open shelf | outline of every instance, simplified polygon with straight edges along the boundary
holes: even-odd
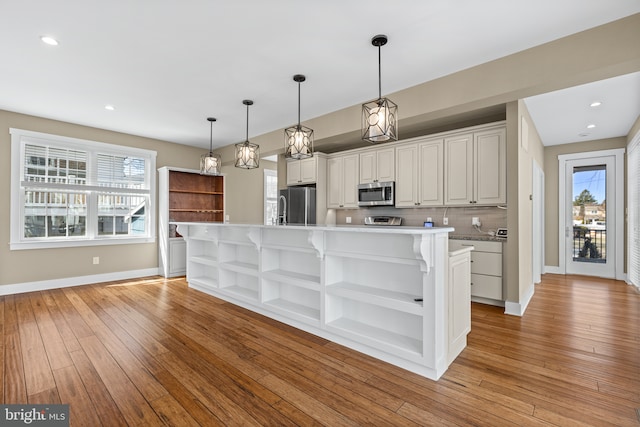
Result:
[[[190,263],[191,262],[208,265],[215,266],[217,265],[217,261],[215,257],[211,256],[199,255],[197,256],[193,256],[189,258]]]
[[[169,211],[172,212],[182,212],[203,213],[221,213],[224,211],[220,209],[213,209],[191,208],[170,208]]]
[[[259,294],[257,290],[252,289],[235,285],[237,286],[230,286],[219,288],[224,292],[241,298],[247,300],[251,302],[257,302],[259,298]]]
[[[258,269],[257,271],[258,266],[254,264],[236,261],[227,262],[219,263],[219,267],[228,270],[233,271],[239,273],[246,274],[254,276],[258,276]]]
[[[216,195],[220,195],[225,194],[221,191],[208,191],[204,190],[200,191],[198,190],[184,189],[172,189],[171,188],[170,193],[188,193],[197,194]]]
[[[416,315],[422,315],[423,311],[423,305],[421,301],[415,301],[416,298],[421,298],[421,296],[390,290],[366,286],[348,282],[340,282],[326,287],[327,293],[337,296],[365,302]]]
[[[265,279],[275,280],[310,289],[320,291],[320,276],[305,274],[285,270],[277,269],[275,270],[264,271],[262,275]]]
[[[416,357],[422,357],[422,341],[397,333],[392,332],[351,319],[343,317],[327,323],[327,327],[337,330],[344,335],[345,333],[351,338],[362,343],[364,337],[366,343],[375,348],[384,347],[393,354],[398,351],[406,352]]]
[[[320,320],[321,295],[319,283],[312,287],[307,287],[278,280],[276,276],[263,276],[263,301],[265,305],[269,305],[272,309],[276,310],[281,314],[307,323],[311,321],[317,324]]]
[[[281,313],[289,317],[302,317],[298,320],[306,321],[310,321],[317,324],[320,320],[320,310],[312,308],[283,299],[274,299],[265,302],[265,304],[270,306],[277,310]]]

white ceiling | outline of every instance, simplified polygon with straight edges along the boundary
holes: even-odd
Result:
[[[390,93],[639,12],[639,0],[548,0],[526,1],[500,0],[384,0],[327,0],[320,2],[288,0],[190,0],[181,2],[168,0],[25,0],[0,3],[0,53],[0,109],[7,110],[206,148],[209,143],[209,115],[219,119],[214,125],[214,146],[221,146],[245,140],[246,109],[241,100],[251,98],[249,137],[293,125],[297,119],[297,84],[292,81],[293,74],[304,73],[308,80],[302,84],[302,121],[377,98],[377,50],[369,42],[375,34],[387,34],[390,42],[382,48],[382,92]],[[557,116],[545,119],[535,105],[547,102],[542,98],[528,101],[541,135],[547,135],[548,120],[557,128]],[[49,34],[59,40],[59,47],[44,45],[38,37]],[[615,108],[615,99],[604,103],[607,110]],[[116,106],[114,111],[105,110],[106,103]],[[576,135],[582,123],[569,130]],[[554,141],[566,138],[552,135]],[[598,132],[607,128],[598,124]]]
[[[640,72],[630,74],[535,96],[525,99],[525,102],[545,146],[624,136],[628,134],[634,122],[640,115]],[[593,102],[601,102],[598,106],[590,107]]]

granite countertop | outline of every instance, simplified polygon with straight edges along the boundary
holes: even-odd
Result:
[[[492,241],[505,242],[508,240],[505,238],[493,236],[486,234],[449,234],[449,239],[462,240]]]

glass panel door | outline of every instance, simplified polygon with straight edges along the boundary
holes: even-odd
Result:
[[[613,190],[612,157],[568,161],[566,170],[567,196],[566,246],[567,250],[566,257],[567,273],[611,277],[615,276],[614,250],[615,228],[610,226],[615,217],[613,210],[615,205],[611,198],[616,196]]]

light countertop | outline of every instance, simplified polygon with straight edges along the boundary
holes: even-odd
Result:
[[[401,234],[432,234],[449,233],[455,230],[451,227],[436,227],[432,228],[418,227],[390,226],[375,226],[353,225],[274,225],[252,224],[218,223],[206,222],[173,222],[170,224],[183,225],[201,225],[221,227],[229,226],[238,227],[256,227],[268,229],[275,229],[310,230],[335,231],[374,233]]]

